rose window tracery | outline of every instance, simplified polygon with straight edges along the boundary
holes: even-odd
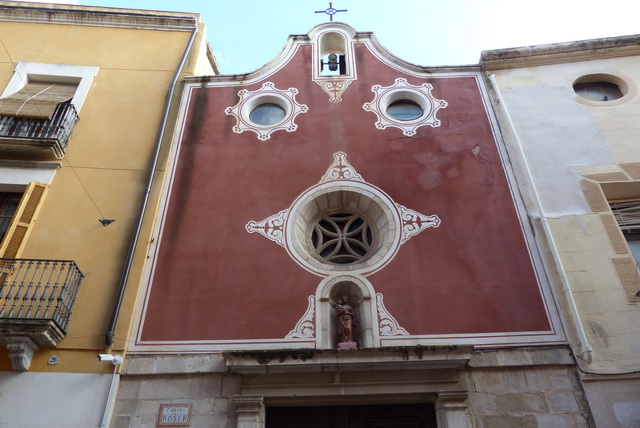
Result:
[[[341,211],[322,216],[313,223],[311,230],[311,243],[316,255],[327,262],[335,264],[350,264],[365,260],[370,253],[373,246],[374,234],[373,229],[365,218],[358,213]]]

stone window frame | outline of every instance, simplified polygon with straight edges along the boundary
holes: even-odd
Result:
[[[617,171],[598,173],[584,174],[581,183],[583,193],[592,213],[599,215],[612,247],[615,254],[610,259],[626,297],[629,303],[640,303],[640,268],[637,263],[610,207],[610,200],[607,196],[607,190],[610,195],[612,189],[620,185],[638,183],[638,192],[635,196],[640,197],[640,162],[638,163],[618,164],[622,171]]]
[[[402,220],[393,200],[383,192],[368,183],[338,180],[314,186],[303,193],[290,208],[285,227],[285,233],[290,244],[288,251],[295,261],[308,270],[322,276],[343,273],[368,275],[380,269],[392,260],[400,247],[402,235]],[[376,235],[374,250],[360,262],[349,264],[332,264],[318,258],[311,244],[310,233],[314,220],[326,213],[340,210],[349,210],[358,213],[368,220]]]
[[[591,73],[577,77],[572,84],[572,90],[574,91],[575,99],[579,102],[588,106],[595,107],[600,107],[604,106],[608,107],[615,106],[628,102],[636,96],[638,90],[634,80],[625,75],[617,72],[609,72],[605,73]],[[594,101],[586,98],[579,94],[575,87],[576,84],[591,83],[597,83],[600,82],[612,84],[619,88],[622,96],[618,98],[605,101]]]

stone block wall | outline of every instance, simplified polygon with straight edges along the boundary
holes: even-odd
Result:
[[[230,397],[239,393],[240,377],[236,375],[220,374],[191,373],[183,374],[152,376],[122,376],[110,428],[143,428],[156,426],[161,404],[192,404],[191,427],[211,427],[222,428],[235,426],[230,423],[230,416],[235,413],[230,409],[233,404]]]
[[[514,427],[531,428],[561,427],[566,428],[580,428],[593,427],[587,402],[575,369],[561,366],[547,366],[543,367],[515,367],[501,368],[497,367],[475,368],[470,373],[469,407],[476,428],[510,428]]]
[[[447,369],[437,366],[415,367],[417,361],[399,361],[387,370],[371,370],[370,365],[354,371],[333,370],[327,367],[319,372],[269,374],[268,370],[260,374],[228,373],[220,354],[130,357],[121,378],[111,428],[155,427],[161,404],[188,404],[192,406],[191,427],[235,428],[237,424],[235,397],[263,398],[267,406],[277,400],[279,405],[314,404],[343,404],[401,402],[434,402],[437,407],[451,407],[452,403],[445,398],[455,395],[455,409],[461,412],[468,428],[596,428],[579,372],[568,348],[561,346],[493,350],[473,350],[467,364]],[[600,378],[590,381],[592,394],[607,395],[619,389],[619,379],[610,379],[605,383]],[[629,411],[636,402],[634,394],[626,394],[631,397],[625,408],[617,412],[627,419]],[[624,427],[628,425],[613,423],[606,427]],[[627,390],[635,384],[627,379]],[[611,416],[616,409],[606,409]],[[441,419],[444,428],[450,423]]]

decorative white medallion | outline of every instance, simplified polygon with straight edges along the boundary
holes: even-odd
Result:
[[[399,336],[410,335],[407,331],[399,325],[395,318],[388,312],[383,303],[383,295],[380,293],[376,293],[376,300],[378,312],[379,322],[379,332],[380,336]]]
[[[294,123],[297,115],[307,112],[308,108],[306,105],[298,103],[295,98],[298,91],[295,87],[284,90],[276,89],[272,82],[267,82],[263,84],[262,88],[254,91],[249,91],[245,89],[238,91],[239,101],[235,106],[227,107],[224,113],[235,117],[237,122],[233,129],[233,133],[241,133],[245,131],[253,131],[258,135],[258,139],[264,141],[268,140],[273,132],[280,130],[284,130],[288,132],[294,132],[297,128],[297,124]],[[264,105],[269,106],[274,106],[282,112],[282,116],[262,124],[258,121],[252,120],[252,113],[259,107]]]
[[[302,339],[315,338],[315,327],[314,323],[315,303],[315,296],[308,296],[308,307],[303,317],[299,320],[294,329],[287,334],[285,338],[288,339],[293,339],[298,338]]]
[[[435,215],[424,215],[396,203],[382,190],[368,183],[347,160],[347,155],[341,151],[333,154],[334,160],[318,183],[303,192],[290,207],[261,221],[249,221],[244,228],[250,233],[258,233],[285,248],[291,257],[305,269],[319,276],[326,276],[338,272],[347,272],[353,275],[369,275],[382,268],[393,259],[401,244],[429,227],[439,227],[440,219]],[[318,223],[324,219],[331,219],[331,229],[339,236],[351,237],[325,242],[318,232]],[[339,245],[351,246],[341,251]],[[340,257],[349,253],[354,257]],[[340,256],[333,257],[334,252]]]
[[[355,180],[364,182],[364,180],[346,160],[347,155],[342,152],[338,152],[333,155],[334,159],[333,163],[331,165],[323,177],[321,178],[320,183],[324,183],[337,180]]]
[[[413,236],[418,234],[423,230],[429,227],[438,227],[441,221],[436,215],[427,216],[412,210],[408,209],[400,204],[396,204],[400,212],[400,216],[402,220],[402,244],[408,240]]]
[[[401,129],[406,136],[412,136],[416,134],[416,129],[422,126],[440,127],[441,122],[436,118],[436,114],[439,109],[445,108],[448,104],[446,101],[434,98],[431,93],[433,86],[427,83],[417,86],[409,84],[405,78],[397,78],[393,85],[385,87],[378,85],[374,85],[371,90],[375,95],[373,101],[363,104],[363,110],[376,114],[378,120],[375,124],[376,128],[381,129],[385,129],[388,127],[395,127]],[[389,108],[391,104],[401,102],[414,105],[420,109],[422,113],[408,119],[398,118],[391,114]]]
[[[258,233],[271,240],[279,245],[284,247],[283,236],[283,227],[289,210],[283,210],[278,213],[271,216],[259,222],[251,221],[245,225],[247,232],[252,233]]]
[[[345,92],[347,88],[354,79],[342,79],[340,80],[316,80],[316,82],[329,96],[329,101],[332,103],[338,103],[342,101],[341,95]]]

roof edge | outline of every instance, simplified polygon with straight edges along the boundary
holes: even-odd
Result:
[[[0,21],[79,25],[111,27],[158,30],[191,31],[201,21],[200,14],[194,13],[168,12],[84,6],[4,1],[0,1]]]
[[[483,69],[488,70],[527,66],[544,65],[588,60],[629,56],[640,54],[640,35],[630,35],[626,36],[612,37],[567,42],[500,49],[482,51],[480,61]]]

